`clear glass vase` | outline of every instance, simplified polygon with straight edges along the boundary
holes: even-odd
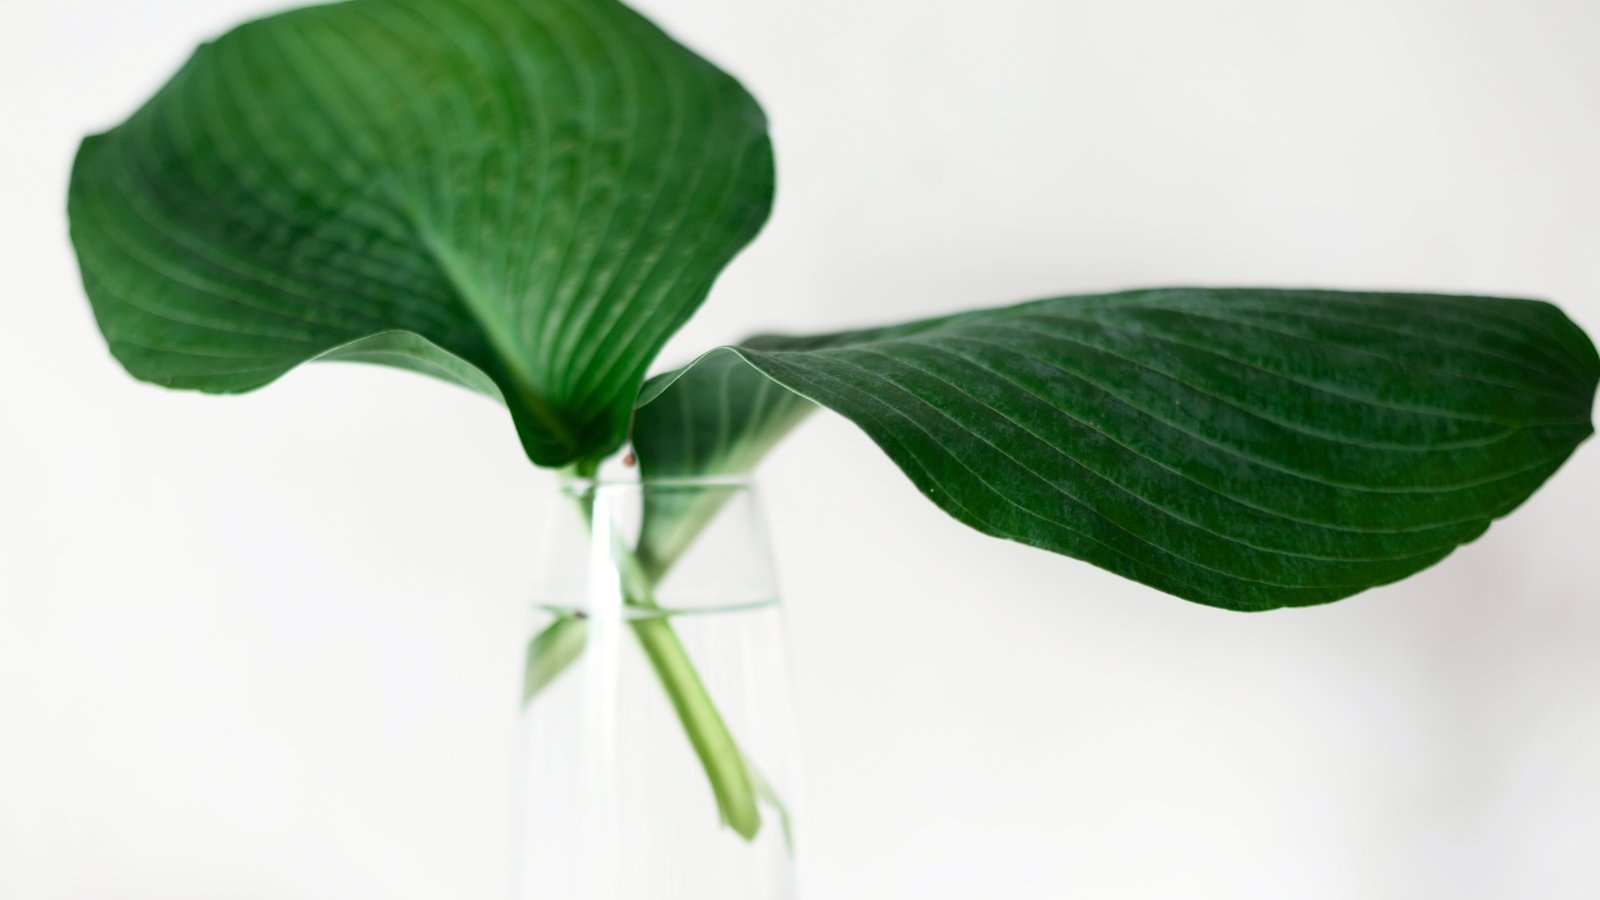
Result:
[[[795,896],[793,819],[796,794],[795,738],[786,641],[762,519],[752,489],[742,480],[698,479],[646,482],[566,481],[547,536],[535,593],[523,694],[521,770],[514,900],[789,900]]]

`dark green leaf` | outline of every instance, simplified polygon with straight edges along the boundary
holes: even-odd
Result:
[[[602,455],[622,443],[642,373],[665,340],[699,305],[719,271],[759,228],[771,203],[772,167],[762,112],[737,83],[613,0],[354,0],[254,21],[201,48],[172,80],[125,124],[84,142],[74,169],[69,202],[73,237],[94,311],[114,353],[136,377],[176,387],[231,393],[260,387],[307,360],[329,357],[388,362],[477,387],[507,402],[529,456],[540,465],[561,465]]]
[[[767,337],[712,352],[690,367],[647,384],[633,435],[645,475],[743,471],[789,425],[769,381],[843,414],[864,429],[937,505],[980,531],[1074,556],[1181,597],[1220,607],[1251,610],[1326,602],[1405,577],[1440,560],[1526,499],[1587,436],[1600,362],[1589,339],[1554,306],[1536,301],[1448,296],[1236,289],[1170,289],[1054,299],[891,327],[806,338]]]

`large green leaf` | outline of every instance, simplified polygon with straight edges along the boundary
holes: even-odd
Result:
[[[1242,611],[1322,603],[1405,577],[1442,559],[1523,501],[1592,433],[1590,416],[1600,364],[1590,340],[1554,306],[1536,301],[1445,296],[1236,289],[1170,289],[1054,299],[889,327],[807,338],[764,337],[716,351],[645,386],[633,436],[644,473],[652,477],[745,472],[795,417],[779,385],[854,420],[943,510],[981,531],[1074,556],[1189,600]],[[669,558],[705,510],[661,510],[654,527],[655,556]]]
[[[665,340],[699,305],[719,271],[759,228],[769,210],[773,175],[763,115],[738,84],[614,0],[354,0],[287,13],[245,25],[201,48],[167,85],[125,124],[84,142],[74,168],[69,203],[73,235],[89,296],[112,351],[136,377],[176,387],[231,393],[260,387],[302,362],[325,357],[387,362],[474,386],[507,402],[529,457],[546,466],[602,456],[622,443],[643,371]]]

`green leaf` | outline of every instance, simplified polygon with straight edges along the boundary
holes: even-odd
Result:
[[[389,363],[466,384],[505,400],[532,461],[552,467],[602,456],[622,444],[642,375],[661,345],[700,304],[717,274],[762,225],[771,203],[773,172],[763,113],[736,82],[613,0],[356,0],[300,10],[249,23],[202,47],[162,90],[124,124],[82,143],[68,196],[72,235],[95,314],[115,356],[137,377],[174,387],[226,393],[256,389],[309,359],[337,358]]]
[[[765,337],[719,350],[646,386],[633,438],[645,475],[744,471],[791,421],[766,409],[776,396],[769,380],[844,415],[862,428],[936,504],[976,529],[1085,560],[1179,597],[1230,609],[1253,610],[1328,602],[1404,577],[1439,561],[1521,503],[1587,438],[1600,362],[1589,339],[1555,307],[1538,301],[1423,295],[1251,289],[1170,289],[1054,299],[883,328],[803,338]],[[656,530],[671,532],[670,510]]]
[[[669,479],[746,474],[764,457],[765,453],[813,410],[815,404],[754,371],[737,354],[712,352],[691,366],[651,380],[641,393],[633,437],[643,476],[658,482]],[[681,491],[658,489],[647,494],[638,547],[638,562],[652,580],[660,580],[726,501],[738,493],[701,488]],[[660,402],[651,402],[665,391]]]

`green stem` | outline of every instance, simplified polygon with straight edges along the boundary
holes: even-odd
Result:
[[[708,777],[723,821],[745,840],[752,840],[760,829],[761,819],[751,778],[741,753],[694,668],[683,645],[667,619],[660,618],[634,620],[633,629],[662,684]]]
[[[636,618],[629,622],[681,722],[709,780],[723,821],[748,841],[760,830],[761,820],[752,779],[738,747],[704,685],[669,619],[663,615]],[[626,604],[637,609],[657,611],[661,610],[653,595],[653,580],[645,572],[634,553],[618,541],[613,544]]]
[[[760,830],[761,817],[757,801],[758,790],[787,819],[781,804],[766,783],[758,782],[711,698],[666,614],[631,619],[629,623],[678,717],[710,783],[722,820],[745,840],[753,839]],[[530,641],[526,659],[523,699],[526,704],[582,654],[588,636],[588,620],[576,615],[563,615]],[[630,549],[617,540],[612,549],[618,565],[624,601],[632,609],[661,610],[653,595],[654,578],[650,576]],[[592,528],[592,510],[586,506],[583,511]]]

